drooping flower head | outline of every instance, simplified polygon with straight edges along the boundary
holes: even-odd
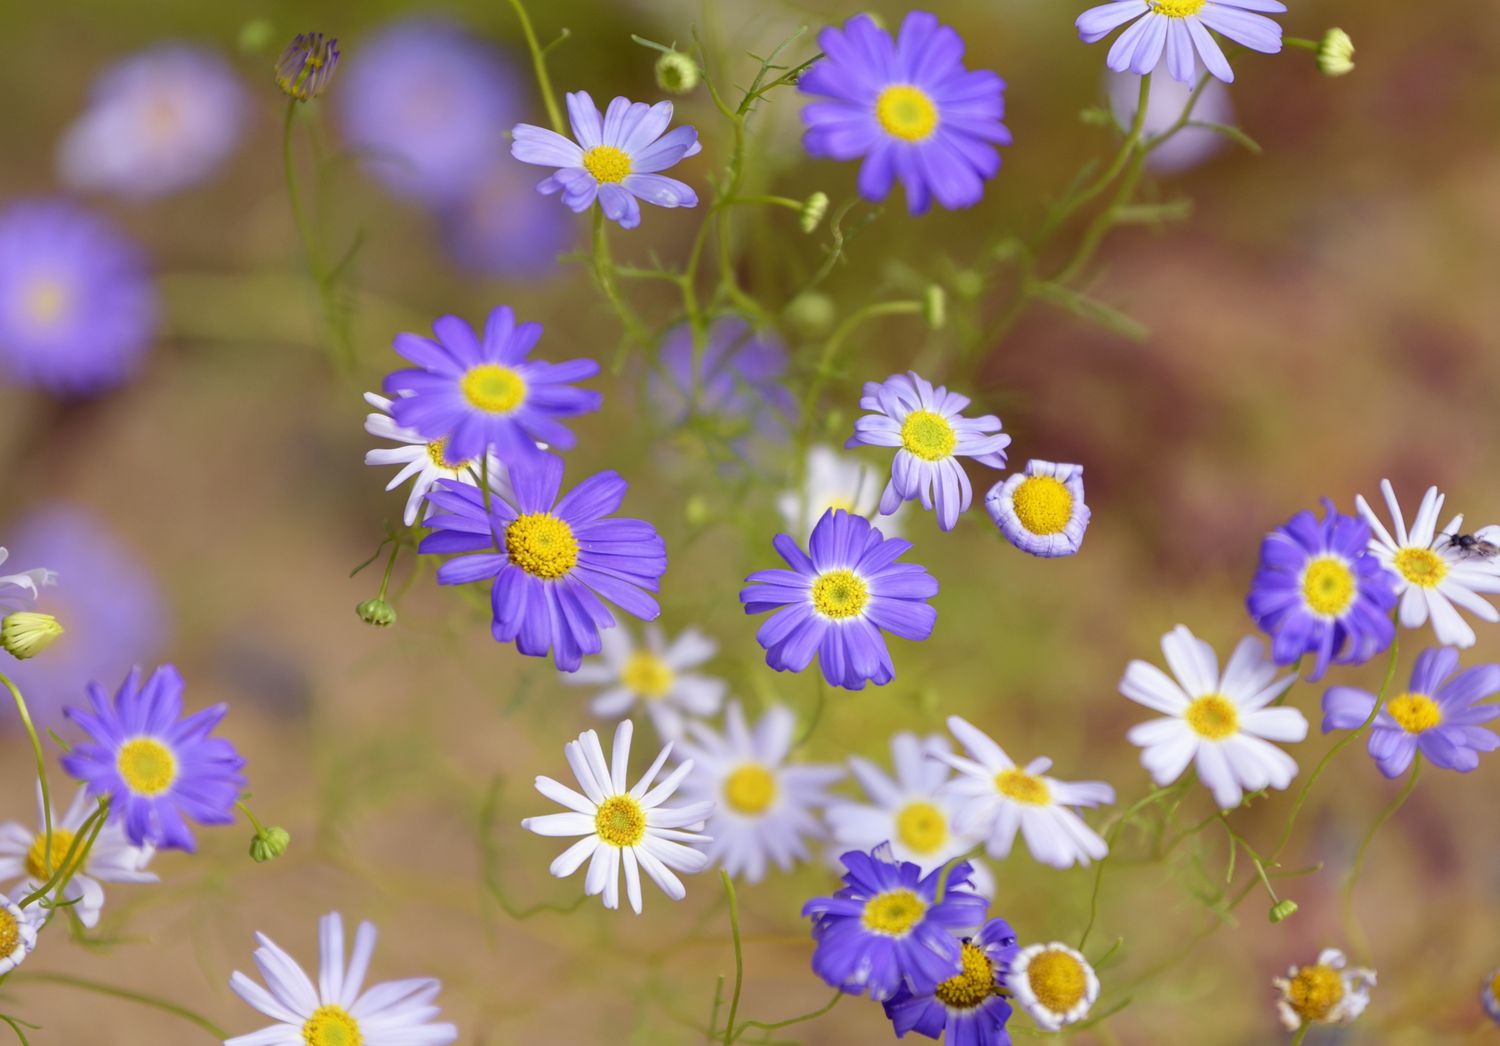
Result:
[[[430,515],[432,508],[425,497],[436,482],[444,479],[477,487],[482,477],[487,475],[492,492],[502,497],[508,496],[509,488],[505,468],[493,451],[486,452],[485,460],[450,459],[446,440],[429,440],[413,429],[405,428],[396,423],[391,415],[391,400],[368,392],[364,398],[376,411],[366,416],[365,431],[371,435],[397,445],[367,450],[364,461],[367,466],[402,466],[384,488],[391,491],[408,480],[413,480],[403,514],[404,525],[412,526],[421,515]]]
[[[854,515],[868,517],[877,510],[885,480],[879,471],[856,458],[824,445],[816,445],[809,449],[806,461],[804,483],[801,490],[787,490],[778,496],[777,507],[788,530],[795,534],[810,533],[823,514],[830,509],[842,509]],[[880,530],[888,537],[899,537],[903,511],[899,509],[880,521]]]
[[[1309,681],[1320,679],[1330,663],[1361,664],[1388,647],[1394,638],[1394,626],[1388,615],[1396,603],[1395,578],[1369,550],[1371,531],[1367,522],[1340,514],[1325,500],[1325,517],[1321,522],[1309,511],[1300,512],[1262,541],[1259,565],[1246,603],[1257,625],[1272,637],[1272,657],[1277,664],[1290,665],[1309,653],[1316,657]]]
[[[1025,1010],[1042,1030],[1052,1033],[1084,1019],[1098,996],[1100,987],[1096,973],[1081,953],[1059,942],[1027,946],[1012,959],[1006,982],[1018,1006]]]
[[[1283,46],[1281,25],[1259,12],[1284,13],[1288,8],[1278,0],[1113,0],[1082,13],[1076,23],[1082,41],[1095,43],[1128,22],[1132,23],[1113,44],[1106,59],[1109,68],[1117,72],[1131,71],[1141,76],[1151,72],[1164,60],[1171,78],[1183,83],[1194,83],[1204,68],[1220,81],[1233,82],[1234,73],[1210,29],[1249,49],[1268,54],[1278,54]]]
[[[908,12],[895,39],[866,13],[850,19],[842,28],[826,27],[818,37],[824,56],[798,78],[799,91],[822,98],[803,107],[804,146],[812,156],[844,161],[863,159],[858,181],[860,194],[869,201],[883,201],[899,178],[911,213],[925,213],[933,200],[947,210],[971,207],[983,197],[984,182],[997,174],[1002,161],[996,146],[1011,144],[1011,134],[1003,123],[1005,82],[991,70],[967,70],[963,64],[964,42],[956,31],[927,11]]]
[[[746,435],[781,438],[796,415],[795,401],[783,383],[790,363],[786,347],[772,331],[757,331],[740,316],[723,316],[710,326],[701,352],[695,352],[692,332],[686,323],[670,330],[661,343],[658,364],[649,374],[649,393],[654,407],[671,423],[679,424],[691,414],[709,416],[747,430]]]
[[[305,102],[322,94],[330,84],[340,58],[340,48],[336,38],[326,36],[320,32],[298,33],[276,62],[275,79],[282,91],[299,102]]]
[[[1249,636],[1238,644],[1221,676],[1214,649],[1181,625],[1162,637],[1161,646],[1173,676],[1144,661],[1131,661],[1119,688],[1126,697],[1165,715],[1130,728],[1128,740],[1144,749],[1140,760],[1160,787],[1177,780],[1191,761],[1223,810],[1238,807],[1246,791],[1288,787],[1297,771],[1296,761],[1269,742],[1300,742],[1307,736],[1307,721],[1301,712],[1292,707],[1267,707],[1296,681],[1295,673],[1278,678],[1275,664],[1266,657],[1263,641]]]
[[[1459,661],[1459,652],[1450,648],[1433,648],[1423,651],[1415,661],[1408,688],[1385,703],[1371,727],[1367,750],[1385,776],[1392,779],[1405,773],[1418,751],[1439,767],[1469,773],[1477,767],[1480,754],[1500,749],[1500,737],[1481,725],[1500,717],[1500,704],[1478,704],[1500,691],[1500,664],[1474,665],[1455,676]],[[1323,731],[1357,728],[1367,720],[1376,703],[1376,695],[1361,689],[1341,686],[1328,689],[1323,698]]]
[[[1008,971],[1019,950],[1013,930],[1005,920],[996,917],[988,921],[976,936],[961,940],[961,972],[938,984],[930,993],[915,994],[904,988],[883,1005],[898,1038],[911,1031],[952,1044],[971,1046],[1010,1046],[1011,1040],[1005,1029],[1013,1010],[1008,1001]]]
[[[986,496],[986,508],[1002,535],[1021,551],[1044,558],[1067,556],[1078,552],[1091,518],[1091,512],[1085,500],[1081,465],[1061,464],[1031,459],[1024,470],[996,483]]]
[[[315,983],[286,951],[260,932],[254,958],[266,986],[235,970],[229,986],[251,1007],[277,1023],[262,1030],[226,1040],[225,1046],[266,1046],[270,1044],[309,1044],[313,1046],[445,1046],[458,1040],[458,1031],[452,1024],[435,1022],[441,1011],[434,1003],[442,984],[433,978],[416,978],[377,984],[366,990],[364,985],[378,934],[373,923],[360,923],[346,965],[343,923],[339,912],[324,915],[319,922],[319,973]]]
[[[968,890],[970,866],[964,862],[923,875],[916,864],[894,861],[887,846],[868,853],[852,851],[843,855],[845,886],[832,896],[809,900],[801,913],[812,920],[816,946],[812,961],[813,970],[830,985],[850,994],[865,994],[878,1002],[895,998],[903,988],[915,995],[931,994],[937,986],[963,973],[961,936],[976,932],[984,921],[987,901]],[[940,902],[937,898],[937,887],[946,872],[946,890]]]
[[[85,783],[90,797],[110,799],[110,820],[121,824],[133,845],[195,851],[195,841],[183,817],[204,825],[230,824],[234,819],[234,807],[246,782],[240,771],[245,763],[228,740],[209,736],[228,710],[226,705],[213,706],[182,719],[182,678],[174,666],[160,666],[142,684],[138,667],[129,674],[111,702],[97,682],[89,685],[90,712],[68,707],[64,713],[89,735],[89,742],[77,744],[61,761],[68,773]]]
[[[58,200],[23,200],[0,211],[0,368],[11,382],[71,397],[96,394],[121,384],[135,373],[157,330],[158,302],[142,253],[112,223],[69,202]]]
[[[565,755],[582,793],[543,775],[534,779],[537,791],[570,811],[523,819],[522,828],[547,837],[582,837],[554,860],[548,870],[557,878],[569,877],[588,861],[584,890],[587,896],[601,895],[606,909],[619,908],[619,876],[623,867],[628,901],[636,915],[642,912],[641,870],[673,900],[681,900],[687,891],[675,871],[694,875],[706,868],[710,860],[698,846],[711,840],[700,832],[714,805],[709,801],[670,806],[665,805],[694,768],[690,759],[683,762],[658,784],[656,779],[674,748],[669,741],[635,785],[627,789],[629,753],[634,725],[627,718],[616,727],[611,760],[607,764],[597,733],[591,729],[565,745]]]
[[[1001,432],[1001,420],[992,414],[970,419],[960,414],[970,402],[969,398],[929,383],[914,372],[892,376],[882,383],[866,382],[859,407],[870,412],[856,420],[854,434],[845,444],[846,449],[864,445],[896,448],[890,478],[880,501],[881,514],[893,514],[903,501],[920,500],[924,509],[935,510],[941,530],[952,530],[960,514],[971,506],[972,486],[958,457],[970,457],[991,468],[1004,468],[1010,436]]]
[[[667,564],[664,541],[650,524],[633,518],[605,518],[618,509],[628,487],[612,470],[596,474],[559,499],[563,470],[561,458],[545,453],[510,468],[512,498],[491,498],[488,513],[483,495],[473,487],[441,479],[428,496],[439,511],[426,521],[433,532],[419,544],[421,553],[460,554],[439,567],[437,578],[442,585],[492,580],[493,636],[501,643],[515,642],[519,651],[531,657],[552,654],[557,668],[568,673],[579,669],[583,655],[601,652],[600,631],[616,624],[601,597],[641,620],[654,620],[661,610],[649,592],[656,592]]]
[[[751,574],[739,596],[747,615],[775,611],[759,628],[756,638],[766,650],[766,663],[775,670],[801,672],[818,656],[823,677],[832,685],[859,691],[869,681],[882,686],[895,677],[884,631],[912,640],[927,639],[936,621],[936,612],[926,601],[937,593],[937,581],[919,564],[895,562],[913,546],[903,539],[887,538],[866,520],[842,510],[828,510],[814,529],[806,552],[787,534],[778,534],[772,543],[790,569],[767,569]]]
[[[603,688],[589,705],[593,714],[617,720],[638,707],[646,712],[662,740],[679,741],[687,722],[717,713],[727,688],[724,680],[695,671],[714,656],[719,645],[699,629],[687,628],[668,644],[658,626],[646,625],[643,644],[634,644],[629,629],[623,626],[601,632],[601,657],[595,662],[587,663],[564,679],[565,683]]]
[[[34,904],[23,910],[13,898],[0,896],[0,977],[8,974],[23,962],[35,947],[38,933],[46,918],[46,910],[39,904]]]
[[[771,863],[785,871],[808,856],[807,839],[824,835],[816,812],[831,800],[826,790],[844,775],[841,767],[788,763],[795,732],[795,715],[782,704],[768,708],[752,732],[739,702],[730,702],[726,712],[724,733],[719,733],[700,723],[690,723],[681,750],[695,765],[684,786],[685,795],[714,805],[706,830],[713,839],[706,850],[711,864],[720,865],[731,877],[759,883]]]
[[[602,115],[587,92],[579,91],[565,96],[574,141],[548,129],[524,123],[513,128],[512,155],[521,162],[558,169],[537,186],[544,195],[561,194],[562,203],[577,214],[590,209],[597,200],[606,217],[627,229],[638,227],[641,219],[639,200],[666,208],[697,206],[697,194],[687,184],[659,173],[701,150],[696,129],[687,125],[668,131],[673,115],[673,103],[665,101],[650,105],[616,96]]]
[[[537,455],[537,441],[562,449],[573,447],[575,437],[558,419],[597,410],[603,400],[600,393],[571,386],[598,374],[598,363],[587,358],[554,363],[528,359],[543,331],[540,323],[517,323],[509,306],[500,306],[491,311],[481,338],[463,319],[446,315],[433,324],[435,340],[403,332],[393,341],[394,350],[416,366],[388,374],[383,390],[392,396],[391,413],[397,423],[432,441],[444,441],[449,461],[475,459],[492,447],[506,465]]]
[[[1322,951],[1314,964],[1289,967],[1286,977],[1273,978],[1272,983],[1279,993],[1277,1010],[1284,1027],[1289,1031],[1296,1031],[1305,1024],[1346,1024],[1357,1018],[1368,1005],[1370,989],[1376,985],[1376,973],[1372,969],[1347,966],[1347,961],[1341,950],[1329,948]]]

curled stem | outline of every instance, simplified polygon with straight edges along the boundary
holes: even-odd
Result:
[[[735,1026],[743,985],[743,954],[737,895],[731,879],[727,872],[721,869],[720,875],[727,897],[735,961],[735,976],[724,1033],[725,1046],[732,1046],[738,1033]]]
[[[12,976],[11,984],[19,982],[56,985],[75,988],[129,1001],[175,1015],[208,1033],[216,1039],[222,1041],[228,1038],[227,1033],[207,1018],[180,1005],[159,997],[65,974],[42,972],[19,971]]]

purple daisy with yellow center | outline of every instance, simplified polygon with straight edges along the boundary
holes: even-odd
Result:
[[[904,987],[883,1006],[898,1038],[910,1031],[957,1046],[1011,1046],[1006,1027],[1013,1011],[1007,997],[1006,973],[1019,951],[1016,935],[1004,918],[990,919],[976,936],[961,940],[961,972],[936,985],[930,992],[914,993]]]

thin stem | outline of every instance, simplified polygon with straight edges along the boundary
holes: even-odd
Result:
[[[1368,961],[1370,957],[1368,943],[1355,915],[1354,908],[1354,894],[1370,847],[1376,835],[1389,819],[1400,809],[1417,785],[1423,763],[1422,755],[1418,752],[1414,758],[1412,769],[1404,785],[1394,798],[1380,813],[1370,827],[1362,841],[1342,889],[1341,905],[1346,931],[1362,960]]]
[[[1165,797],[1183,789],[1190,780],[1185,778],[1168,786],[1155,789],[1130,806],[1110,828],[1107,834],[1108,853],[1097,862],[1091,895],[1089,919],[1080,937],[1078,947],[1080,951],[1085,947],[1097,919],[1102,882],[1106,865],[1114,850],[1119,834],[1136,813]]]
[[[902,300],[869,304],[851,314],[832,332],[825,345],[801,405],[801,414],[804,430],[809,430],[814,419],[813,412],[822,389],[831,373],[833,364],[843,343],[861,324],[877,317],[895,315],[919,315],[923,307],[922,302]]]
[[[833,1009],[847,994],[842,991],[836,991],[828,1003],[816,1010],[780,1021],[772,1022],[764,1022],[748,1019],[742,1023],[741,1030],[752,1027],[767,1031],[772,1031],[813,1020],[825,1015]]]
[[[13,975],[11,983],[27,982],[71,987],[133,1002],[175,1015],[196,1026],[221,1041],[229,1037],[227,1033],[207,1018],[168,1000],[147,994],[121,988],[69,975],[46,972],[19,971]]]
[[[262,825],[247,805],[242,801],[237,801],[236,806],[247,818],[251,823],[258,836],[264,834],[264,830]],[[384,589],[382,586],[382,597],[384,593]]]
[[[724,201],[726,205],[740,205],[761,204],[778,206],[800,212],[804,205],[803,201],[775,195],[753,195],[751,196],[738,196]]]
[[[606,228],[606,216],[600,206],[593,213],[592,252],[593,271],[598,285],[625,328],[628,338],[644,345],[650,340],[645,326],[621,296],[615,279]]]
[[[59,905],[67,885],[83,865],[107,819],[109,811],[109,799],[100,799],[98,808],[80,826],[63,858],[62,867],[56,870],[46,882],[18,902],[18,907],[24,908],[46,896],[49,892],[53,892],[52,908]]]
[[[282,145],[284,174],[294,222],[310,265],[316,276],[321,271],[316,242],[301,197],[296,174],[293,146],[293,129],[298,103],[295,98],[289,100],[283,125]]]
[[[392,542],[392,550],[384,572],[377,599],[384,601],[387,594],[389,584],[401,547],[399,542]]]
[[[39,736],[31,718],[25,701],[19,689],[8,677],[0,674],[0,682],[9,690],[32,746],[42,799],[44,830],[44,847],[43,851],[44,867],[50,876],[53,871],[51,856],[53,831],[50,792],[46,770],[46,763]]]
[[[727,896],[735,960],[735,976],[724,1036],[725,1046],[732,1046],[737,1034],[735,1024],[743,987],[743,956],[737,897],[735,889],[728,873],[721,869],[720,874]]]
[[[1311,1026],[1309,1023],[1304,1022],[1298,1029],[1291,1041],[1291,1046],[1298,1046],[1303,1042],[1307,1035]]]
[[[566,134],[567,128],[562,116],[546,65],[545,50],[541,47],[528,14],[521,0],[510,0],[510,5],[515,12],[532,59],[535,74],[552,129],[557,133]]]

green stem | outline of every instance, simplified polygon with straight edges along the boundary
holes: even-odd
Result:
[[[18,907],[24,908],[43,898],[50,892],[54,894],[52,907],[59,905],[67,885],[84,863],[107,819],[109,811],[109,799],[100,799],[98,808],[80,826],[63,858],[62,867],[56,870],[47,881],[18,902]]]
[[[301,197],[296,174],[293,146],[293,130],[298,101],[294,98],[289,100],[283,124],[282,146],[284,173],[293,219],[310,266],[316,277],[321,271],[316,242]]]
[[[1412,793],[1417,785],[1423,763],[1420,752],[1415,755],[1411,771],[1404,785],[1395,797],[1380,813],[1370,827],[1362,841],[1342,889],[1341,905],[1346,931],[1362,961],[1370,961],[1369,945],[1354,913],[1354,894],[1370,847],[1376,835],[1385,824],[1401,807]]]
[[[796,211],[800,213],[804,205],[802,201],[775,195],[755,195],[751,196],[740,196],[725,200],[725,205],[748,205],[759,204],[779,206]]]
[[[236,806],[247,818],[251,823],[257,835],[264,835],[264,830],[262,825],[244,801],[237,801]],[[382,597],[384,594],[384,586],[382,586]]]
[[[816,1019],[827,1014],[847,995],[841,991],[836,991],[828,1003],[816,1010],[777,1022],[764,1022],[748,1019],[742,1023],[741,1030],[749,1028],[757,1028],[768,1032]]]
[[[399,542],[393,541],[391,553],[384,572],[377,599],[384,601],[386,597],[391,576],[400,551],[401,546]]]
[[[1157,788],[1133,804],[1116,820],[1107,833],[1108,853],[1097,862],[1090,902],[1090,916],[1080,938],[1077,950],[1082,951],[1086,945],[1097,919],[1102,882],[1106,865],[1113,852],[1118,838],[1125,825],[1139,812],[1159,800],[1185,788],[1191,779],[1185,778],[1168,786]]]
[[[625,328],[628,337],[638,343],[645,344],[650,340],[645,326],[621,296],[615,278],[606,227],[607,219],[601,207],[596,207],[593,216],[592,247],[592,259],[594,274],[598,285]]]
[[[510,5],[515,12],[532,59],[535,74],[552,129],[559,134],[567,134],[567,129],[547,69],[544,49],[540,45],[529,16],[521,0],[510,0]]]
[[[11,983],[26,982],[71,987],[133,1002],[175,1015],[196,1026],[221,1041],[228,1038],[228,1034],[209,1019],[170,1001],[155,996],[116,987],[69,975],[45,972],[18,971],[13,977]]]
[[[842,344],[860,325],[869,320],[883,316],[900,315],[920,315],[923,308],[922,302],[901,300],[869,304],[846,317],[828,338],[801,405],[804,430],[809,430],[814,420],[813,412]]]
[[[1298,1029],[1291,1041],[1291,1046],[1298,1046],[1303,1042],[1307,1035],[1311,1026],[1309,1023],[1304,1022]]]
[[[19,689],[8,677],[0,674],[0,681],[12,696],[20,718],[31,742],[42,799],[44,830],[44,867],[50,876],[53,871],[51,856],[53,830],[52,819],[52,806],[46,770],[46,763],[39,736],[31,718],[25,701]]]
[[[720,874],[727,896],[735,960],[735,978],[727,1018],[724,1035],[725,1046],[732,1046],[737,1034],[735,1024],[743,987],[743,953],[736,891],[727,872],[721,869]]]

